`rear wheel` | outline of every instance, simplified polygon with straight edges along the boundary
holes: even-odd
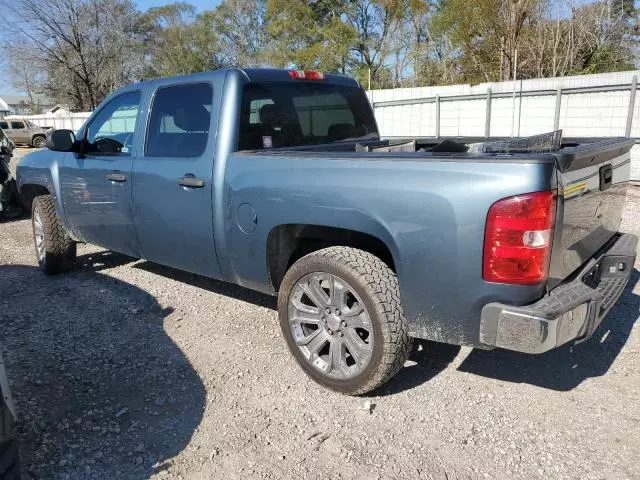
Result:
[[[39,266],[46,274],[54,274],[66,271],[74,267],[76,252],[76,243],[71,239],[62,225],[57,215],[52,197],[48,195],[35,197],[32,206],[32,224],[34,243]]]
[[[33,137],[32,142],[32,147],[37,148],[44,148],[46,144],[46,137],[43,135],[37,135]]]
[[[347,247],[330,247],[310,254],[297,261],[286,274],[281,286],[278,302],[280,325],[290,351],[307,374],[318,383],[337,392],[353,395],[364,394],[382,385],[398,372],[408,357],[413,341],[407,334],[401,306],[397,278],[391,269],[377,257],[361,250]]]

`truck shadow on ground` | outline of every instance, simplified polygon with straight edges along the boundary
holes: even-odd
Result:
[[[18,429],[26,478],[45,479],[103,479],[110,478],[143,479],[166,466],[162,464],[183,450],[201,421],[204,412],[206,391],[197,373],[179,348],[163,331],[163,320],[172,311],[162,308],[152,296],[136,287],[92,271],[89,260],[85,259],[84,269],[55,277],[46,277],[36,267],[21,265],[0,265],[0,321],[5,358],[19,415]]]
[[[424,340],[417,340],[408,363],[391,381],[372,393],[373,396],[381,396],[392,395],[418,386],[428,381],[437,375],[447,367],[460,351],[460,346],[435,343]],[[141,262],[134,267],[222,295],[274,310],[278,309],[276,297],[264,294],[225,282],[213,280],[208,278],[148,262]]]
[[[144,270],[179,282],[188,284],[214,293],[250,303],[274,310],[277,310],[277,297],[248,289],[238,285],[205,277],[153,263],[146,261],[134,265],[134,268]]]
[[[375,391],[371,392],[371,396],[384,396],[393,395],[419,386],[429,381],[446,369],[459,353],[461,346],[439,343],[420,339],[416,339],[413,350],[408,361],[398,374],[387,383]]]
[[[633,292],[633,288],[640,279],[640,272],[634,269],[630,280],[623,294],[590,340],[571,348],[565,346],[541,355],[529,355],[498,349],[492,351],[474,350],[463,360],[458,370],[486,377],[517,383],[527,383],[554,390],[567,391],[573,389],[586,379],[603,375],[607,372],[625,344],[640,314],[640,296]],[[275,297],[224,282],[215,280],[107,251],[103,251],[79,257],[85,268],[99,270],[137,262],[132,267],[159,275],[222,295],[275,310],[277,302]],[[391,395],[420,386],[435,377],[447,368],[460,352],[459,346],[416,340],[416,345],[407,364],[393,379],[371,394],[375,396]]]
[[[526,383],[553,390],[568,391],[576,387],[588,378],[602,376],[607,372],[627,341],[640,315],[640,295],[633,292],[633,288],[640,278],[640,273],[635,268],[625,291],[590,339],[573,347],[565,346],[540,355],[529,355],[497,349],[492,351],[475,350],[470,353],[460,366],[458,370],[516,383]]]

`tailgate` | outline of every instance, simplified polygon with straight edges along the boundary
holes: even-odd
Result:
[[[558,213],[552,255],[548,288],[549,290],[575,271],[607,243],[618,231],[621,221],[630,174],[630,150],[635,141],[627,138],[610,139],[579,142],[556,153],[558,168]]]

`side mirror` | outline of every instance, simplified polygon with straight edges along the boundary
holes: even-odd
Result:
[[[46,133],[46,146],[49,150],[61,152],[69,152],[73,151],[73,148],[76,143],[76,140],[74,132],[70,130],[54,130]]]

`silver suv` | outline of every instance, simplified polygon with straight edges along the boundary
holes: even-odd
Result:
[[[15,118],[0,120],[0,127],[11,141],[16,144],[26,144],[36,148],[44,148],[46,139],[46,130],[34,124],[28,120],[14,117]]]

